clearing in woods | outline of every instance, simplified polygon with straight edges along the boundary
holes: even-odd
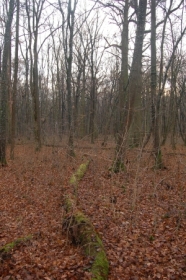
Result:
[[[109,263],[109,280],[151,279],[186,279],[186,148],[180,145],[174,152],[169,146],[162,148],[164,164],[164,170],[153,170],[154,159],[147,147],[142,154],[139,149],[127,150],[126,172],[115,174],[109,171],[114,155],[114,144],[110,143],[103,149],[99,143],[91,145],[87,142],[81,142],[75,150],[76,158],[66,158],[66,147],[43,147],[41,153],[34,153],[34,147],[27,145],[16,146],[15,161],[8,161],[8,167],[0,169],[0,269],[0,279],[18,279],[29,280],[44,279],[48,280],[61,279],[91,279],[90,270],[92,259],[85,256],[81,247],[73,244],[62,227],[64,213],[63,202],[64,196],[73,192],[73,188],[69,181],[72,175],[82,163],[91,160],[85,175],[79,182],[76,192],[78,207],[90,220],[103,243]],[[3,248],[6,244],[10,244],[8,252],[3,252]]]

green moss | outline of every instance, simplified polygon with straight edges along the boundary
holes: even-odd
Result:
[[[0,251],[2,251],[6,253],[7,253],[13,249],[16,245],[17,244],[14,240],[14,242],[7,244],[0,248]]]
[[[0,252],[4,253],[8,253],[18,245],[21,243],[25,242],[31,239],[32,237],[32,235],[28,235],[28,236],[21,238],[18,239],[12,242],[7,244],[0,248]]]
[[[80,166],[76,172],[70,179],[70,184],[74,185],[75,191],[75,195],[71,197],[66,197],[64,200],[65,209],[67,213],[66,217],[63,222],[63,228],[68,229],[68,233],[74,243],[81,245],[83,249],[85,254],[93,259],[93,264],[91,270],[92,276],[92,280],[103,280],[107,279],[108,275],[109,264],[104,249],[102,242],[88,218],[80,211],[75,209],[74,207],[76,199],[78,182],[82,179],[89,165],[89,160],[85,163],[80,165]]]
[[[88,218],[80,211],[77,211],[72,214],[74,215],[69,218],[69,217],[65,223],[66,224],[69,232],[71,233],[71,237],[75,244],[81,244],[85,254],[86,255],[90,257],[93,258],[93,264],[91,269],[93,280],[103,280],[107,279],[109,265],[108,262],[104,249],[102,242]],[[70,224],[67,225],[66,223],[66,222]]]
[[[89,231],[88,236],[86,233],[86,243],[84,246],[84,250],[86,255],[91,257],[93,258],[93,262],[90,272],[91,270],[92,275],[92,279],[97,280],[102,280],[107,279],[108,273],[109,265],[104,249],[103,245],[101,240],[94,230],[93,228],[92,231]]]
[[[149,238],[150,242],[153,242],[155,238],[152,234]]]
[[[77,221],[79,225],[79,235],[78,239],[79,243],[83,245],[84,251],[86,255],[91,257],[94,259],[93,264],[91,270],[93,277],[92,275],[92,280],[102,280],[107,279],[108,272],[109,266],[102,242],[98,235],[95,231],[92,225],[88,219],[83,213],[79,212],[77,212],[75,216]]]
[[[89,253],[93,250],[94,246],[91,245],[93,245],[92,238],[94,239],[94,230],[92,225],[89,220],[82,212],[78,211],[75,214],[75,222],[77,226],[78,232],[78,234],[76,238],[79,244],[83,245],[84,249],[86,255],[92,255]]]
[[[77,183],[76,176],[77,175],[73,174],[70,179],[70,184],[75,185]]]
[[[89,161],[88,161],[85,163],[81,164],[75,174],[72,175],[70,179],[70,184],[74,185],[75,187],[78,183],[83,177],[88,167],[89,163]]]
[[[91,270],[93,277],[92,275],[92,280],[103,280],[107,279],[108,276],[109,264],[105,254],[104,250],[100,250],[97,254],[94,262],[93,263]]]
[[[64,204],[64,205],[65,210],[67,213],[71,211],[73,207],[73,200],[69,197],[65,197]]]
[[[87,217],[80,211],[77,211],[75,215],[76,220],[79,224],[82,223],[89,223],[89,221]]]

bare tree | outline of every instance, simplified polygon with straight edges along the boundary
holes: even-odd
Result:
[[[30,61],[31,59],[30,70],[30,85],[32,97],[33,105],[34,127],[35,138],[36,144],[36,151],[39,151],[41,148],[41,133],[40,112],[39,96],[38,77],[38,41],[39,25],[43,8],[43,7],[45,0],[41,0],[37,2],[33,1],[31,4],[30,0],[26,0],[26,10],[28,21],[29,39]]]
[[[17,92],[18,68],[18,56],[19,38],[19,9],[20,4],[19,0],[16,0],[16,6],[17,10],[16,19],[16,35],[15,50],[14,69],[14,77],[12,95],[12,107],[11,126],[11,141],[10,158],[13,159],[14,159],[14,155],[15,139],[15,134],[16,116],[16,102]]]
[[[116,146],[116,154],[113,168],[115,172],[117,172],[122,169],[124,169],[124,159],[126,148],[126,140],[125,142],[127,130],[126,129],[126,115],[125,108],[127,100],[128,81],[128,27],[129,29],[128,23],[129,1],[127,0],[125,2],[123,17],[122,34],[122,41],[121,50],[122,54],[121,69],[121,74],[119,84],[119,120],[117,136],[116,141],[117,141]]]
[[[100,64],[102,60],[104,49],[102,51],[99,45],[100,45],[100,29],[103,23],[99,23],[99,14],[97,13],[95,18],[94,19],[90,21],[90,23],[86,22],[87,24],[88,37],[89,47],[88,57],[87,57],[89,68],[90,66],[90,118],[89,131],[91,138],[91,143],[94,143],[95,137],[95,123],[96,111],[97,95],[98,81],[97,83],[98,78],[97,76],[99,69]]]
[[[73,52],[74,36],[75,18],[75,14],[78,1],[79,0],[68,0],[67,4],[66,2],[67,8],[67,15],[65,15],[63,7],[61,1],[57,2],[59,3],[60,10],[62,17],[62,26],[63,44],[65,59],[66,73],[67,77],[66,81],[67,89],[67,95],[68,125],[69,136],[68,137],[68,152],[70,156],[74,156],[74,127],[73,118],[72,97],[72,72]]]
[[[155,106],[156,94],[157,81],[156,76],[157,78],[156,65],[156,2],[155,0],[151,0],[151,86],[152,106],[152,122],[154,142],[154,148],[155,164],[155,168],[162,168],[163,163],[162,162],[162,156],[160,146],[159,125],[159,112],[157,106]]]
[[[141,70],[142,68],[142,62],[143,40],[144,36],[146,15],[147,1],[145,0],[143,1],[139,1],[139,7],[136,6],[137,12],[137,23],[136,36],[134,48],[133,59],[131,67],[130,74],[128,81],[127,80],[127,70],[128,65],[125,65],[125,72],[123,79],[125,79],[121,89],[124,95],[124,102],[121,102],[125,104],[121,111],[123,115],[122,118],[123,119],[122,124],[122,134],[118,138],[116,149],[116,157],[114,163],[114,171],[118,171],[124,168],[124,164],[125,156],[127,145],[127,138],[129,130],[131,126],[135,111],[139,105],[137,101],[140,100],[141,89],[142,81],[141,82],[142,76]],[[122,61],[124,60],[127,54],[127,46],[122,46]],[[127,30],[128,25],[126,24],[127,19],[123,21],[127,26],[123,26],[123,33],[126,33],[128,29]],[[123,39],[121,44],[128,44]],[[124,11],[124,15],[128,16],[128,13]],[[129,6],[125,6],[125,9],[128,9]],[[126,5],[129,3],[126,0]]]
[[[7,109],[8,89],[8,65],[9,53],[11,41],[11,27],[13,18],[14,8],[14,0],[10,0],[9,5],[9,9],[5,28],[4,41],[3,55],[2,68],[1,78],[0,93],[1,93],[0,100],[1,101],[0,108],[0,162],[3,167],[7,164],[6,155],[6,148],[7,128]]]

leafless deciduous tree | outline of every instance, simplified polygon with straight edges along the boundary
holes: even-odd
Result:
[[[65,59],[66,73],[67,77],[66,81],[67,89],[67,94],[68,116],[68,129],[69,133],[68,140],[68,152],[70,156],[74,156],[74,127],[73,118],[72,97],[72,71],[73,53],[74,37],[75,19],[75,15],[76,9],[78,2],[78,0],[68,0],[68,2],[66,2],[67,9],[67,13],[65,14],[64,10],[64,6],[62,5],[61,1],[57,2],[59,3],[60,10],[62,17],[62,28],[63,44]]]
[[[16,102],[17,92],[17,88],[18,82],[17,84],[18,76],[18,56],[19,38],[19,12],[20,4],[19,0],[16,0],[16,6],[17,10],[16,19],[16,35],[15,50],[14,69],[14,77],[12,93],[12,107],[11,126],[11,134],[10,138],[11,142],[10,157],[12,159],[14,159],[14,155],[15,139],[15,132],[16,126],[15,128],[16,122]]]
[[[6,148],[7,128],[7,109],[8,89],[8,65],[9,53],[11,41],[11,27],[13,18],[14,8],[14,0],[10,0],[9,5],[9,9],[7,17],[7,19],[5,27],[4,42],[3,55],[2,66],[2,70],[0,80],[1,78],[0,89],[0,94],[1,92],[0,99],[1,103],[0,108],[0,162],[3,167],[7,164],[6,153]]]
[[[43,7],[45,0],[41,0],[37,2],[28,0],[26,0],[26,10],[28,21],[29,39],[30,61],[30,87],[32,96],[33,106],[34,128],[36,147],[36,151],[41,149],[41,133],[40,112],[39,96],[38,75],[38,41],[39,25],[43,9]]]

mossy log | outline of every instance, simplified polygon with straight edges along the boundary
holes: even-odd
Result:
[[[64,204],[67,214],[63,222],[63,229],[67,231],[69,236],[74,244],[81,245],[85,254],[90,257],[91,257],[93,261],[92,266],[90,270],[92,274],[92,280],[106,280],[108,276],[109,265],[104,248],[101,240],[90,221],[82,212],[78,210],[72,209],[73,207],[72,198],[66,198]],[[71,204],[72,208],[69,208]]]
[[[74,186],[77,186],[79,181],[82,179],[89,165],[90,161],[85,162],[87,163],[82,163],[77,170],[71,177],[70,180],[70,184]]]
[[[10,243],[5,244],[4,246],[0,247],[0,257],[3,258],[7,255],[9,255],[12,250],[17,246],[23,243],[24,243],[29,240],[32,239],[33,236],[32,235],[28,235],[28,236],[20,238],[17,239]]]
[[[93,261],[92,266],[90,270],[92,274],[92,280],[106,280],[108,277],[109,264],[104,249],[104,247],[100,238],[89,219],[79,210],[77,209],[76,204],[77,192],[75,192],[75,195],[69,195],[64,197],[63,203],[66,214],[63,221],[63,228],[68,234],[74,244],[81,245],[85,254],[89,257],[91,257]],[[78,183],[83,177],[89,165],[90,160],[85,163],[80,165],[80,166],[76,172],[70,179],[70,183],[77,191]]]
[[[74,194],[76,199],[78,198],[78,185],[79,181],[83,178],[86,171],[89,165],[90,161],[88,161],[86,162],[81,164],[77,170],[71,177],[69,183],[70,181],[70,185],[72,185],[74,190]]]

